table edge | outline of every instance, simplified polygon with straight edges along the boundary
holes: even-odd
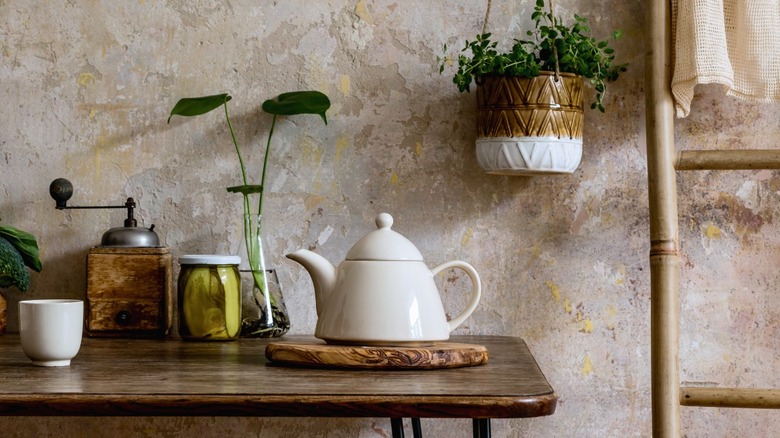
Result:
[[[32,396],[28,394],[5,394],[0,397],[0,416],[180,416],[184,417],[207,416],[252,417],[389,417],[452,418],[522,418],[552,415],[557,407],[557,396],[554,392],[535,396],[513,397],[492,397],[487,400],[482,397],[425,396],[399,397],[377,396],[302,396],[298,398],[283,396],[202,395],[195,398],[188,394],[132,395],[100,394],[52,394]]]

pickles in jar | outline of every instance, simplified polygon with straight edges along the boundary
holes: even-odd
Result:
[[[240,258],[236,256],[191,255],[179,257],[181,268],[178,285],[179,303],[179,334],[183,339],[198,340],[227,340],[236,339],[240,332],[241,324],[240,279],[238,269]]]

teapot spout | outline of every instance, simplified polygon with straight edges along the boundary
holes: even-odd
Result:
[[[323,307],[323,303],[327,301],[334,288],[336,281],[337,271],[336,267],[323,257],[309,250],[302,249],[286,255],[286,257],[299,263],[306,269],[311,277],[315,291],[316,309],[319,317]]]

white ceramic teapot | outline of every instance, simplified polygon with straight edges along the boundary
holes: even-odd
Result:
[[[368,234],[355,244],[348,253],[345,261],[336,267],[319,255],[307,250],[299,250],[286,256],[303,265],[311,276],[314,286],[318,318],[315,336],[331,344],[397,345],[423,345],[448,339],[450,332],[456,328],[475,310],[481,295],[481,282],[476,270],[468,263],[461,261],[449,261],[429,271],[416,247],[407,239],[391,229],[394,220],[388,213],[380,213],[376,219],[377,230]],[[465,310],[456,317],[448,321],[434,280],[436,274],[448,268],[460,268],[468,274],[473,284],[470,300]]]

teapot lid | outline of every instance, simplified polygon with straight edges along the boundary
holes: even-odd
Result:
[[[376,223],[378,230],[371,232],[358,241],[347,254],[346,260],[405,261],[422,261],[423,259],[421,254],[418,250],[410,241],[400,234],[392,230],[393,219],[391,215],[387,213],[380,213],[376,218]]]

